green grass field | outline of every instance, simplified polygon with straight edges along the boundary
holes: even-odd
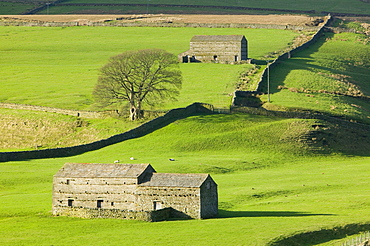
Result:
[[[29,10],[33,9],[37,7],[35,4],[29,3],[10,2],[1,2],[0,5],[0,15],[17,14],[23,13]]]
[[[178,54],[189,49],[189,41],[193,35],[206,34],[245,34],[249,42],[250,57],[258,59],[271,52],[285,48],[299,34],[292,31],[276,30],[212,28],[152,28],[148,27],[136,28],[104,27],[60,27],[54,28],[30,27],[0,27],[0,64],[1,68],[0,72],[1,82],[0,101],[74,109],[91,109],[93,103],[91,94],[98,77],[98,69],[106,63],[109,57],[116,55],[127,50],[159,48],[165,49],[171,53]],[[235,66],[231,65],[209,64],[181,64],[184,77],[183,91],[177,103],[164,106],[168,108],[183,107],[197,101],[215,104],[219,106],[229,106],[231,98],[229,94],[233,92],[240,72],[250,69],[250,65]],[[270,42],[271,38],[275,42]]]
[[[321,40],[308,49],[299,53],[288,60],[281,63],[275,68],[271,70],[271,88],[272,92],[271,99],[273,104],[286,107],[304,108],[324,112],[335,115],[348,116],[352,118],[368,122],[370,118],[370,104],[369,100],[362,99],[355,96],[370,96],[370,49],[369,40],[365,35],[349,33],[333,34],[327,33]],[[329,94],[327,93],[337,93],[337,95]],[[279,86],[285,87],[279,90]]]
[[[90,14],[115,13],[119,14],[126,13],[183,13],[191,14],[202,13],[250,13],[270,13],[274,11],[232,10],[228,10],[209,7],[210,8],[184,8],[167,6],[163,7],[147,6],[147,4],[168,4],[217,6],[230,6],[256,8],[309,11],[315,10],[318,14],[322,11],[333,12],[361,14],[369,14],[370,10],[370,4],[357,0],[329,0],[325,1],[313,0],[309,1],[299,0],[262,1],[240,0],[227,1],[223,0],[205,0],[199,1],[189,0],[178,2],[171,0],[153,0],[149,1],[145,0],[127,0],[123,1],[113,0],[104,1],[100,0],[72,0],[61,3],[86,4],[142,4],[142,6],[129,7],[111,6],[52,6],[48,9],[50,14]],[[20,9],[11,8],[4,10],[5,14],[17,14],[22,13]],[[14,4],[13,0],[7,0],[6,4]],[[31,1],[25,1],[22,2],[28,5]],[[41,14],[46,14],[47,10],[45,9]]]
[[[0,151],[13,151],[50,148],[72,146],[92,142],[106,138],[124,132],[140,125],[143,122],[131,122],[121,118],[115,118],[109,117],[102,119],[81,119],[74,116],[70,116],[59,114],[53,114],[45,112],[40,112],[34,111],[6,109],[0,108]]]
[[[369,133],[365,127],[344,125],[318,120],[287,119],[243,114],[227,115],[199,115],[177,121],[144,137],[128,141],[77,156],[0,163],[0,244],[5,245],[206,245],[267,245],[271,242],[301,233],[333,228],[355,223],[370,225],[370,203],[368,197]],[[242,29],[164,28],[70,27],[66,28],[0,27],[0,72],[1,82],[0,101],[77,109],[92,109],[91,91],[98,75],[97,70],[111,56],[126,50],[144,48],[163,48],[176,54],[187,50],[190,38],[197,34],[242,34],[248,37],[251,58],[262,59],[268,53],[283,49],[298,34],[290,31]],[[111,163],[118,158],[123,163],[151,163],[158,172],[209,172],[219,185],[219,218],[204,220],[170,221],[154,223],[107,219],[83,219],[51,216],[52,177],[65,162],[88,162]],[[369,45],[362,35],[355,34],[327,35],[309,49],[282,63],[271,71],[272,93],[272,106],[306,108],[361,119],[368,117],[369,104],[357,98],[327,94],[318,91],[324,89],[330,92],[338,90],[342,93],[357,90],[369,96]],[[237,66],[214,64],[181,64],[184,77],[184,88],[178,102],[162,106],[163,109],[185,106],[195,101],[208,102],[221,107],[229,104],[235,81],[242,70],[249,69],[248,65]],[[333,245],[332,239],[340,239],[346,235],[333,230],[302,241],[298,238],[282,245]],[[70,117],[56,117],[52,120],[45,114],[23,113],[19,122],[42,117],[56,125],[75,120]],[[98,130],[113,127],[115,119],[104,121],[91,121],[91,126]],[[313,145],[303,140],[306,136],[325,138],[325,144],[319,141]],[[2,117],[17,114],[6,110],[0,110]],[[287,89],[276,89],[280,85]],[[316,125],[326,126],[317,129]],[[136,161],[129,160],[132,155]]]
[[[368,156],[346,156],[334,149],[328,154],[323,153],[313,154],[303,145],[297,142],[298,137],[311,130],[315,120],[282,119],[250,115],[200,115],[178,121],[147,136],[118,144],[96,151],[73,157],[1,163],[0,168],[0,224],[2,245],[134,245],[265,245],[276,238],[301,232],[318,230],[353,223],[364,223],[369,221],[369,202],[367,198],[368,184],[368,164],[370,160]],[[171,221],[154,223],[108,219],[83,219],[51,216],[51,203],[52,177],[65,162],[91,162],[110,163],[117,159],[125,163],[151,163],[158,172],[207,172],[212,174],[219,187],[219,218],[203,220]],[[311,242],[299,242],[289,245],[312,245],[328,241],[336,235],[329,234],[324,237],[317,238],[313,237]],[[335,135],[330,138],[334,141],[340,135]],[[169,162],[168,158],[174,158],[176,162]],[[132,156],[136,157],[135,161],[128,160]],[[358,148],[369,148],[359,144]]]

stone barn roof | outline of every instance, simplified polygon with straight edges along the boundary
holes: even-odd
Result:
[[[244,37],[245,39],[244,35],[197,35],[193,36],[190,42],[229,42],[227,41],[236,42],[240,42]]]
[[[168,173],[153,173],[149,181],[140,184],[141,186],[160,187],[181,187],[196,188],[201,186],[208,177],[211,177],[207,174],[188,174]]]
[[[143,172],[149,168],[154,172],[156,171],[148,164],[106,164],[84,163],[66,163],[53,177],[64,177],[79,178],[83,177],[90,178],[113,178],[120,177],[135,178],[140,176]]]

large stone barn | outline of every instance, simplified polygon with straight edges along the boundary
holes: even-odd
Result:
[[[53,214],[91,218],[121,218],[154,221],[166,219],[171,217],[192,218],[197,219],[213,217],[218,214],[218,202],[217,185],[209,174],[183,174],[157,173],[150,164],[109,164],[67,163],[54,175],[53,186]]]
[[[242,35],[196,35],[191,39],[190,44],[190,50],[180,54],[179,58],[181,62],[204,62],[227,63],[233,63],[248,60],[248,43],[246,38]]]

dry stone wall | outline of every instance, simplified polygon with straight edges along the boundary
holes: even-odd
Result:
[[[180,108],[171,110],[164,115],[147,122],[136,128],[123,133],[115,135],[106,139],[86,144],[70,147],[49,149],[28,151],[0,152],[0,162],[32,159],[53,158],[71,156],[76,155],[95,150],[114,144],[127,140],[137,138],[146,135],[179,119],[188,117],[195,114],[202,113],[213,112],[205,107],[204,108],[202,103],[195,103],[185,108]]]
[[[232,105],[235,106],[241,106],[236,103],[238,101],[244,101],[242,100],[235,98],[244,94],[249,94],[254,93],[258,94],[262,91],[263,91],[262,87],[265,81],[266,82],[267,81],[267,77],[268,69],[272,69],[276,67],[279,61],[282,61],[288,59],[293,55],[298,52],[304,49],[305,49],[311,45],[316,42],[321,35],[326,29],[326,26],[331,22],[332,18],[329,14],[319,29],[316,30],[316,32],[309,41],[281,55],[277,58],[271,61],[269,61],[269,68],[266,67],[263,72],[255,90],[253,91],[246,92],[240,91],[235,91]]]
[[[23,110],[40,111],[44,112],[57,113],[61,114],[74,116],[84,118],[101,118],[113,113],[113,111],[104,111],[100,112],[96,111],[90,111],[72,110],[56,108],[40,106],[28,105],[22,104],[4,103],[0,103],[0,108],[18,109]]]
[[[166,22],[158,23],[136,22],[94,22],[90,21],[78,22],[54,22],[32,21],[0,20],[0,26],[30,26],[53,27],[78,26],[105,26],[128,27],[182,27],[205,28],[242,28],[265,29],[276,29],[297,30],[316,31],[318,28],[315,26],[289,25],[270,24],[236,23],[172,23]]]
[[[173,212],[171,208],[165,208],[160,210],[150,211],[132,211],[116,209],[91,208],[76,207],[59,207],[52,213],[56,216],[65,216],[85,218],[112,218],[123,219],[138,220],[154,222],[157,221],[167,220],[171,217]]]

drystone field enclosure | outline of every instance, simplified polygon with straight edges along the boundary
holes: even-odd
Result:
[[[287,25],[310,25],[317,17],[312,17],[300,15],[171,15],[159,14],[157,15],[0,15],[0,19],[4,20],[25,21],[61,22],[82,22],[86,23],[91,22],[103,22],[117,20],[117,19],[121,22],[125,22],[162,23],[170,22],[175,23],[208,23],[219,24],[223,23],[258,24]]]

